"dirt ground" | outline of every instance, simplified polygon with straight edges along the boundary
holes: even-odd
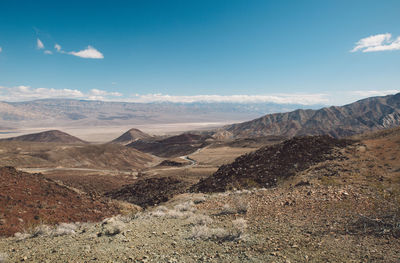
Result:
[[[35,235],[31,234],[0,239],[0,256],[7,262],[194,262],[400,262],[400,195],[399,162],[400,128],[382,136],[363,137],[362,142],[333,150],[331,158],[324,159],[291,177],[280,181],[272,188],[236,190],[211,194],[181,194],[163,204],[151,207],[143,212],[116,217],[99,223],[87,224],[75,224],[54,227]],[[173,174],[179,171],[201,169],[202,165],[195,164],[185,167],[172,167],[149,170],[150,176]]]

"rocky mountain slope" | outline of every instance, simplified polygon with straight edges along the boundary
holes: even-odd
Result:
[[[200,135],[188,133],[183,134],[169,137],[161,139],[145,140],[137,140],[127,145],[127,147],[131,147],[143,152],[150,153],[157,156],[164,157],[176,157],[189,154],[199,149],[204,147],[209,144],[208,139],[211,138],[207,135]]]
[[[125,145],[133,142],[137,140],[146,140],[151,138],[151,136],[150,135],[143,132],[138,129],[132,128],[123,134],[119,137],[113,140],[112,143],[117,143]]]
[[[13,141],[34,142],[52,142],[70,144],[77,144],[88,143],[74,136],[68,134],[64,132],[57,130],[49,130],[51,131],[46,131],[38,133],[24,135],[20,136],[3,139],[0,140]]]
[[[0,168],[0,236],[11,235],[16,232],[44,223],[52,224],[62,222],[74,222],[99,221],[106,217],[117,214],[121,211],[118,206],[103,199],[94,200],[85,194],[60,185],[54,181],[46,178],[39,174],[30,174],[18,171],[11,167]]]
[[[191,187],[191,191],[200,192],[222,192],[227,190],[260,187],[269,187],[276,186],[278,182],[293,176],[300,172],[317,163],[333,158],[330,154],[334,147],[344,147],[354,142],[350,140],[337,139],[327,136],[312,136],[308,137],[296,137],[278,144],[264,147],[254,152],[239,157],[231,164],[221,166],[216,173],[209,177],[201,180],[199,183]]]
[[[144,207],[152,206],[167,201],[175,195],[185,192],[185,191],[188,186],[187,182],[185,182],[176,178],[168,177],[162,177],[160,178],[153,178],[143,179],[139,180],[132,184],[124,186],[120,189],[107,193],[106,192],[106,196],[115,199],[125,201]]]
[[[400,93],[381,97],[373,97],[365,99],[343,106],[335,106],[324,108],[317,110],[304,110],[300,109],[291,112],[283,113],[270,114],[254,120],[242,123],[227,126],[223,129],[234,137],[253,137],[271,135],[278,135],[290,137],[301,135],[317,135],[328,134],[334,137],[350,136],[351,135],[364,132],[395,127],[400,125]]]

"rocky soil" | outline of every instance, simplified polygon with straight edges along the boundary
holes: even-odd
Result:
[[[162,139],[146,140],[137,140],[127,145],[129,147],[131,147],[143,152],[150,153],[157,156],[166,158],[183,156],[194,152],[198,149],[205,147],[209,144],[208,139],[210,139],[210,136],[193,134],[187,133]]]
[[[61,222],[77,222],[98,221],[110,216],[120,213],[120,207],[115,203],[102,198],[98,198],[94,199],[86,194],[61,185],[50,179],[45,178],[42,174],[30,174],[18,171],[11,167],[4,167],[0,169],[0,236],[8,235],[12,235],[16,232],[45,223],[50,224]]]
[[[175,195],[182,193],[189,187],[188,183],[177,178],[171,177],[163,177],[159,178],[153,178],[141,179],[132,184],[124,186],[120,189],[109,192],[104,195],[114,199],[125,201],[138,205],[142,207],[152,206],[166,201]]]
[[[315,162],[309,162],[305,159],[300,159],[306,164],[293,175],[277,181],[274,186],[266,188],[234,190],[217,193],[189,193],[179,194],[163,204],[148,207],[145,211],[137,213],[124,213],[97,223],[84,224],[80,223],[61,224],[54,226],[40,226],[11,237],[0,239],[0,260],[7,262],[286,262],[400,262],[400,181],[398,164],[400,159],[400,134],[399,129],[381,137],[371,137],[364,141],[353,143],[320,138],[308,143],[305,151],[292,146],[305,143],[299,139],[281,144],[277,149],[294,149],[285,162],[289,164],[297,153],[302,153],[301,158],[311,151]],[[312,146],[322,146],[324,150],[315,150]],[[270,165],[283,165],[278,162]]]
[[[336,139],[329,136],[310,136],[308,137],[296,137],[278,144],[264,147],[254,152],[239,157],[231,164],[221,166],[216,173],[209,177],[201,180],[199,183],[191,187],[191,191],[198,192],[222,192],[226,190],[259,187],[269,187],[276,186],[278,181],[293,176],[297,173],[306,169],[312,165],[326,160],[340,157],[329,155],[336,146],[342,148],[350,144],[354,143],[354,141],[341,139]]]

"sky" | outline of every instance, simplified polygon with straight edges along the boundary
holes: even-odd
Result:
[[[262,102],[340,105],[362,98],[400,92],[400,0],[305,0],[301,1],[293,0],[203,0],[61,1],[40,1],[0,0],[0,101],[19,101],[46,98],[66,98],[144,102],[162,101],[181,102],[209,101],[214,102]]]

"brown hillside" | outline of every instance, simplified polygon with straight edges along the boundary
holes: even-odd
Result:
[[[44,143],[30,142],[8,141],[0,141],[0,166],[8,166],[36,168],[46,167],[61,168],[80,168],[103,169],[140,169],[145,167],[154,160],[153,156],[139,151],[135,149],[116,144],[84,145],[75,145],[59,143]]]
[[[239,157],[231,164],[221,166],[216,173],[209,177],[202,180],[191,188],[191,191],[200,192],[222,192],[227,190],[257,187],[268,187],[275,186],[278,181],[295,175],[297,173],[306,169],[312,165],[333,157],[328,155],[334,147],[344,147],[354,142],[352,140],[336,139],[329,136],[311,136],[309,137],[296,137],[278,144],[264,147],[254,152]]]
[[[113,140],[112,143],[128,144],[137,140],[143,140],[150,139],[151,137],[151,136],[143,132],[138,129],[132,128],[123,134],[119,137]]]
[[[78,138],[61,131],[57,130],[51,130],[49,131],[48,131],[32,134],[23,135],[21,136],[4,139],[3,140],[12,141],[16,141],[37,142],[53,142],[62,143],[73,144],[77,144],[88,143]]]
[[[2,167],[0,171],[0,236],[11,235],[15,233],[42,223],[53,224],[61,222],[75,222],[98,221],[104,218],[119,213],[119,208],[115,205],[103,200],[94,200],[85,194],[76,192],[49,179],[47,179],[40,174],[30,174],[18,171],[11,167]]]

